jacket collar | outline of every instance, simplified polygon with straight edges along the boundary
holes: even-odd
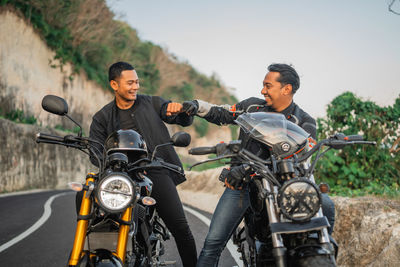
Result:
[[[295,106],[294,102],[292,101],[290,105],[287,108],[280,112],[282,114],[287,118],[291,118],[290,117],[293,113]]]

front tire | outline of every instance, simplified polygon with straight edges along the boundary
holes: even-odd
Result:
[[[330,255],[318,255],[314,256],[311,256],[298,259],[293,266],[306,267],[322,267],[320,266],[329,267],[336,267],[336,263],[335,262]]]

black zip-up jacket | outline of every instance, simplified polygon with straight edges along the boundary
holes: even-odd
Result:
[[[191,125],[193,121],[193,117],[183,113],[173,116],[166,116],[167,105],[171,102],[157,96],[137,95],[133,108],[133,114],[132,118],[140,133],[145,140],[150,156],[156,145],[163,144],[170,141],[170,136],[166,127],[162,121],[171,124],[178,124],[182,126],[187,126]],[[120,124],[117,105],[115,99],[106,105],[94,115],[90,128],[90,138],[98,141],[104,145],[106,139],[111,133],[120,129]],[[157,156],[168,162],[182,167],[181,162],[175,150],[172,146],[164,146],[157,150]],[[186,180],[185,176],[170,172],[175,185],[179,184]],[[99,145],[95,145],[98,151],[97,155],[102,159],[103,148]],[[94,165],[98,165],[97,160],[91,155],[91,161]]]
[[[240,115],[245,112],[276,112],[274,109],[266,105],[266,101],[262,99],[251,97],[231,106],[219,106],[213,105],[206,114],[202,117],[208,121],[218,125],[229,124],[234,124],[234,120]],[[288,120],[295,123],[309,133],[313,139],[316,139],[316,121],[308,114],[304,111],[296,104],[292,100],[292,103],[284,110],[278,113],[283,114]],[[240,140],[244,133],[243,133],[241,129],[239,138]]]

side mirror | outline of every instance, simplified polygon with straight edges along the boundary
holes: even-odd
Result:
[[[42,108],[47,111],[54,114],[63,116],[67,114],[68,112],[68,105],[66,101],[62,98],[54,95],[47,95],[43,98],[42,103]]]
[[[181,147],[186,147],[190,144],[191,140],[191,138],[190,134],[187,133],[182,131],[183,132],[178,132],[174,134],[171,138],[171,142],[172,142],[174,146]]]
[[[78,123],[67,114],[68,112],[68,105],[66,101],[62,98],[54,95],[46,95],[42,100],[42,108],[47,111],[54,114],[62,116],[65,116],[78,126],[79,128],[78,136],[82,138],[82,128],[80,124]]]

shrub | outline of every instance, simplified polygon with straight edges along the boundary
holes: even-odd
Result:
[[[18,123],[32,124],[36,124],[37,123],[37,119],[33,116],[29,115],[25,115],[23,111],[18,109],[5,113],[5,118]]]
[[[327,107],[327,119],[318,119],[318,135],[319,139],[323,139],[337,132],[342,132],[348,135],[353,134],[358,134],[363,135],[366,140],[376,141],[378,145],[374,146],[361,145],[349,146],[341,150],[330,150],[326,154],[319,162],[316,169],[316,176],[329,183],[334,192],[341,193],[351,191],[359,195],[363,193],[388,194],[398,194],[400,182],[400,153],[391,153],[389,150],[400,136],[400,98],[396,98],[394,106],[381,107],[370,101],[364,101],[358,98],[352,92],[346,92],[335,98]]]

